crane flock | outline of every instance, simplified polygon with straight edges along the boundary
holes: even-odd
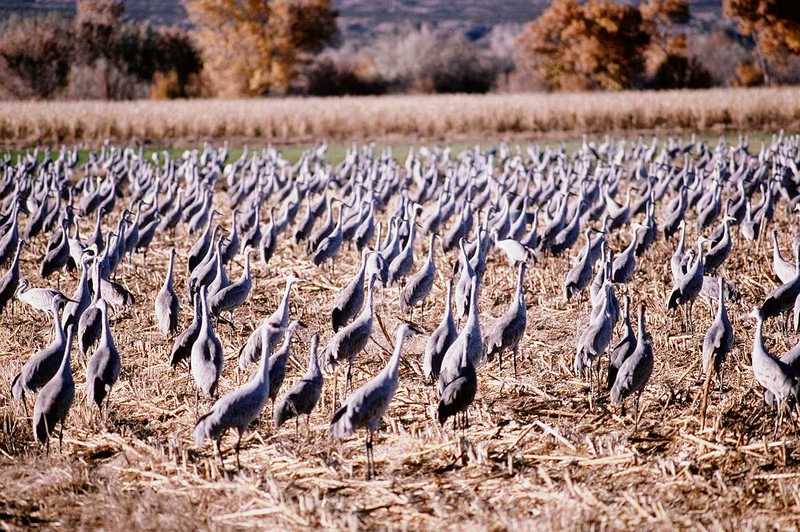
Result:
[[[306,151],[292,164],[275,149],[245,150],[235,159],[227,146],[187,150],[179,156],[106,143],[81,162],[76,148],[35,149],[0,159],[0,309],[13,323],[20,312],[49,315],[53,338],[44,348],[22,355],[9,391],[29,417],[26,395],[35,396],[31,422],[33,438],[47,447],[58,425],[60,443],[75,396],[75,378],[85,379],[82,394],[88,407],[107,414],[114,409],[113,390],[126,376],[126,353],[116,347],[113,316],[131,308],[148,308],[167,363],[190,378],[197,420],[189,429],[198,447],[210,439],[224,465],[221,439],[234,428],[237,467],[242,437],[271,412],[275,431],[291,418],[309,417],[330,392],[330,435],[337,440],[366,429],[367,476],[374,474],[373,439],[400,386],[402,359],[414,356],[421,371],[401,377],[424,380],[432,393],[432,422],[465,430],[486,369],[516,380],[534,354],[523,342],[538,289],[525,273],[548,270],[558,258],[571,253],[562,283],[563,303],[584,312],[573,340],[575,349],[562,354],[576,376],[588,380],[589,408],[634,400],[633,431],[639,429],[641,396],[658,370],[659,353],[647,323],[647,291],[664,299],[657,304],[683,318],[668,327],[695,337],[694,302],[711,301],[712,324],[702,335],[695,363],[724,392],[724,372],[736,340],[748,334],[733,327],[726,302],[736,290],[736,271],[725,268],[732,253],[745,253],[771,236],[774,287],[753,303],[752,373],[767,407],[776,408],[775,431],[799,410],[800,344],[783,355],[770,353],[764,345],[764,323],[774,318],[782,335],[800,327],[800,241],[794,236],[793,260],[784,258],[772,220],[777,209],[784,209],[793,221],[800,201],[800,139],[779,134],[755,151],[747,141],[709,143],[695,139],[585,141],[572,153],[560,148],[494,146],[489,149],[412,148],[403,162],[371,145],[354,145],[338,165],[328,162],[325,143]],[[140,267],[152,271],[151,258],[166,234],[176,235],[159,291],[144,302],[124,285],[126,274]],[[326,324],[314,331],[291,312],[306,305],[295,291],[323,279],[335,279],[337,270],[347,281],[333,288],[329,308],[305,309]],[[662,285],[645,287],[637,274],[652,245],[661,239],[673,250]],[[515,277],[514,290],[500,295],[506,309],[494,320],[480,314],[485,276]],[[381,371],[354,388],[352,368],[367,359],[379,360],[368,348],[385,340],[394,342]],[[226,353],[218,330],[246,331],[240,317],[246,306],[261,319],[237,351]],[[268,280],[286,284],[276,309],[253,308],[252,300]],[[316,273],[302,276],[274,265],[276,250],[288,247]],[[445,311],[429,331],[413,320],[442,299]],[[297,363],[291,343],[308,338],[307,363]],[[410,335],[423,338],[424,352],[404,355]],[[393,339],[383,326],[389,315],[398,317]],[[354,272],[341,259],[350,253],[360,257]],[[79,367],[72,368],[73,339],[82,358]],[[239,278],[229,278],[231,266],[244,262]],[[341,402],[337,375],[345,371]],[[289,376],[293,367],[305,367],[304,375]],[[65,296],[63,279],[76,284]],[[217,221],[229,215],[228,227]],[[534,324],[547,330],[548,320]]]

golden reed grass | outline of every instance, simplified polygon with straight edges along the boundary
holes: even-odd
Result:
[[[127,102],[87,101],[31,102],[0,102],[0,144],[19,145],[40,142],[78,142],[108,139],[154,141],[249,139],[280,143],[307,142],[323,138],[335,140],[400,138],[443,139],[498,137],[530,137],[623,131],[706,132],[796,129],[800,126],[800,88],[762,88],[649,92],[461,95],[257,99],[243,100],[137,101]]]

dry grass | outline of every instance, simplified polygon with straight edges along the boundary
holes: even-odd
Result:
[[[796,129],[800,126],[800,91],[796,88],[771,89],[722,89],[695,91],[495,95],[415,96],[268,99],[231,101],[219,100],[111,102],[0,102],[0,143],[16,145],[37,142],[91,142],[106,139],[163,142],[179,140],[226,139],[254,140],[260,142],[307,142],[325,138],[336,140],[408,138],[454,141],[460,138],[513,137],[537,138],[545,135],[629,131],[697,131],[706,132]]]
[[[725,393],[712,392],[706,429],[700,426],[699,350],[711,313],[702,305],[696,305],[696,333],[681,334],[678,316],[665,312],[663,302],[669,284],[668,259],[673,246],[660,239],[642,260],[630,288],[634,303],[646,302],[657,366],[643,399],[644,412],[638,433],[632,434],[633,421],[600,398],[594,412],[588,408],[588,385],[570,374],[576,329],[588,313],[587,302],[564,303],[559,291],[568,258],[548,259],[530,270],[527,282],[528,324],[519,379],[513,380],[508,363],[502,370],[495,363],[479,371],[479,391],[466,435],[468,463],[459,461],[458,436],[434,423],[432,391],[421,379],[422,336],[410,341],[401,369],[401,384],[376,441],[377,480],[364,482],[363,434],[339,444],[329,437],[331,386],[326,386],[324,404],[312,416],[307,434],[301,422],[299,437],[291,425],[274,432],[267,416],[243,444],[242,472],[220,471],[209,446],[199,449],[190,442],[195,413],[192,382],[185,370],[171,371],[167,361],[171,342],[157,336],[151,310],[173,244],[185,252],[193,239],[180,230],[177,235],[159,235],[148,256],[151,266],[121,264],[118,277],[137,297],[136,307],[112,315],[112,330],[123,361],[123,374],[112,394],[109,422],[98,421],[81,399],[85,361],[76,354],[73,366],[79,393],[68,422],[63,453],[43,454],[32,442],[30,423],[19,404],[10,404],[8,383],[27,357],[47,342],[48,328],[42,317],[23,309],[0,317],[0,420],[0,523],[3,527],[197,529],[255,527],[481,528],[542,529],[631,527],[664,529],[705,526],[712,529],[797,527],[800,501],[797,433],[787,426],[776,437],[748,363],[752,326],[739,317],[774,284],[767,264],[768,248],[738,240],[725,273],[739,285],[741,299],[729,307],[737,337],[728,367]],[[284,275],[293,270],[302,280],[292,300],[292,315],[307,324],[293,350],[303,361],[311,332],[320,330],[323,342],[332,334],[326,315],[335,291],[356,270],[357,252],[350,250],[338,260],[335,276],[314,268],[300,250],[282,240],[268,270],[259,265],[251,301],[237,312],[237,329],[217,327],[227,355],[221,392],[235,387],[236,353],[255,324],[278,304]],[[504,309],[513,291],[513,275],[501,254],[491,255],[480,305],[483,326]],[[377,327],[372,344],[358,360],[353,383],[360,384],[385,363],[387,340]],[[431,331],[442,312],[444,280],[440,275],[420,326]],[[400,317],[394,289],[381,292],[378,312],[390,333]],[[37,270],[44,243],[40,236],[23,255],[23,273],[40,286]],[[776,216],[787,249],[791,221],[782,209]],[[766,334],[784,348],[793,341],[769,324]],[[438,256],[439,272],[449,272],[454,256]],[[181,288],[185,277],[185,258],[179,258],[176,279]],[[627,244],[627,233],[611,238],[615,251]],[[71,290],[77,277],[62,275],[60,285]],[[292,365],[286,387],[303,371]],[[183,293],[182,324],[190,319]],[[417,258],[426,248],[420,237]],[[241,264],[229,273],[237,277]]]

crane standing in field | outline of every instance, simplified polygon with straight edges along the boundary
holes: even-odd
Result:
[[[407,324],[403,323],[396,328],[394,351],[388,363],[382,371],[350,395],[340,408],[334,413],[331,423],[331,433],[336,439],[341,439],[354,433],[357,429],[362,427],[367,429],[366,445],[367,465],[366,478],[371,479],[374,472],[373,433],[378,429],[383,416],[387,409],[397,389],[399,381],[399,367],[402,351],[403,341],[413,332]]]
[[[306,414],[307,426],[309,416],[315,407],[322,393],[323,377],[318,358],[318,348],[319,338],[317,334],[312,337],[309,351],[309,359],[306,372],[300,380],[275,404],[273,416],[277,429],[285,422],[294,417],[297,421],[300,415]],[[299,426],[296,421],[296,432]]]

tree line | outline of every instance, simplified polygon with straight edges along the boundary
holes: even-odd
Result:
[[[542,90],[552,91],[699,88],[723,85],[767,85],[800,83],[800,3],[796,0],[720,0],[729,28],[702,35],[691,27],[692,15],[689,0],[645,0],[637,5],[611,0],[553,0],[540,16],[518,29],[499,28],[476,40],[454,32],[410,24],[382,33],[360,47],[343,41],[337,27],[337,13],[330,0],[183,0],[191,23],[190,29],[151,26],[125,20],[123,0],[78,0],[75,16],[53,15],[9,18],[0,24],[0,99],[92,98],[105,99],[204,97],[247,97],[287,94],[321,95]]]

